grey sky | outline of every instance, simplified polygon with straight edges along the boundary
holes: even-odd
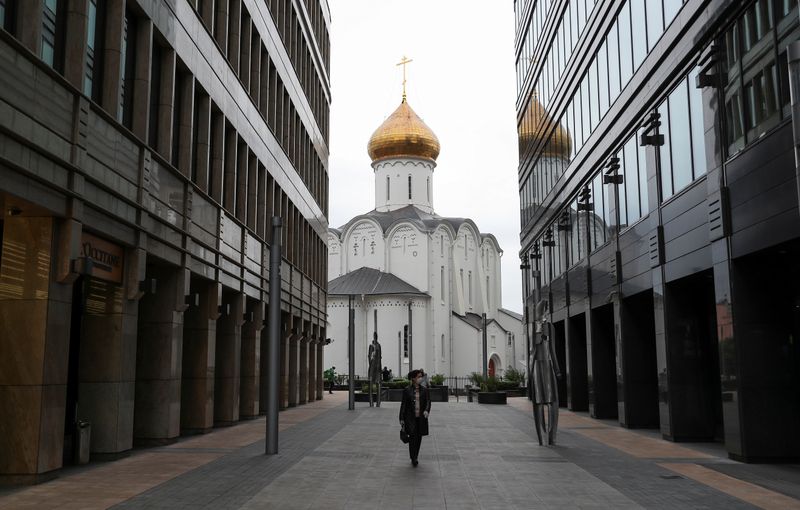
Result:
[[[414,61],[408,65],[408,102],[439,137],[441,150],[434,175],[434,208],[439,215],[471,217],[483,232],[494,233],[504,251],[502,266],[503,306],[521,312],[521,277],[519,267],[519,198],[517,188],[517,146],[515,116],[514,21],[512,0],[329,0],[331,11],[332,88],[330,166],[331,226],[341,226],[354,216],[374,209],[374,179],[366,148],[370,135],[401,102],[402,70],[395,65],[405,54]]]

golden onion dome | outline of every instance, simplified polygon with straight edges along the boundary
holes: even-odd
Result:
[[[540,155],[547,157],[556,157],[569,159],[571,154],[572,142],[569,132],[560,123],[553,128],[555,123],[545,110],[534,94],[531,98],[518,130],[520,150],[524,152],[528,147],[538,144],[541,139],[550,136]]]
[[[368,144],[368,153],[373,161],[387,158],[406,157],[417,157],[435,161],[440,151],[440,145],[437,137],[433,132],[412,109],[404,98],[400,105],[373,133]]]

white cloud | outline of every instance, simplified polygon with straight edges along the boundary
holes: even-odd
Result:
[[[436,133],[442,146],[434,177],[434,208],[439,215],[471,217],[484,232],[494,233],[503,248],[503,307],[518,311],[522,309],[519,261],[519,200],[517,178],[517,148],[515,112],[514,17],[512,0],[329,0],[331,9],[332,89],[330,163],[331,226],[341,226],[351,218],[374,208],[374,181],[366,146],[371,134],[400,103],[402,71],[396,64],[404,54],[414,61],[408,65],[408,101],[413,108]]]

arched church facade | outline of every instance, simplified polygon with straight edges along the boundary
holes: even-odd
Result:
[[[329,229],[328,238],[329,253],[328,330],[333,342],[326,350],[326,368],[334,365],[339,373],[347,372],[348,310],[354,309],[355,353],[355,374],[365,376],[367,371],[367,348],[376,332],[382,347],[383,364],[397,376],[405,375],[411,368],[423,368],[430,374],[439,373],[449,376],[463,376],[482,369],[482,335],[485,326],[497,376],[510,366],[524,371],[526,365],[521,316],[502,308],[500,261],[503,253],[495,237],[481,231],[472,219],[441,217],[433,209],[433,176],[439,149],[439,140],[410,107],[404,97],[400,106],[374,133],[368,146],[375,182],[375,209],[350,220],[342,227]]]

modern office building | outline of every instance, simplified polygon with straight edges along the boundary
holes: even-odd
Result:
[[[562,404],[598,418],[617,418],[622,426],[656,428],[670,441],[723,441],[730,457],[746,461],[778,461],[800,458],[800,216],[786,48],[800,37],[798,3],[791,0],[601,0],[516,0],[516,16],[522,260],[527,322],[533,322],[533,304],[540,298],[550,301],[558,357],[566,371],[560,386]]]
[[[138,445],[159,444],[259,415],[265,408],[265,308],[269,299],[280,299],[282,313],[281,374],[283,407],[321,398],[322,348],[326,322],[328,177],[327,173],[330,90],[329,10],[325,0],[0,0],[0,241],[0,481],[36,481],[74,460],[76,423],[91,424],[91,458],[114,458]],[[282,217],[281,296],[267,295],[272,216]]]

